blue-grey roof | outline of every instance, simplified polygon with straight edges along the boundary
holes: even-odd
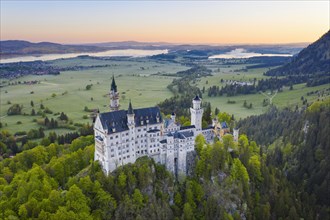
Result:
[[[168,128],[169,125],[173,123],[178,126],[180,125],[180,124],[176,122],[171,119],[166,119],[168,118],[164,119],[164,127],[167,128]]]
[[[208,127],[201,129],[204,130],[214,129],[214,126],[210,125]]]
[[[148,130],[147,133],[156,133],[160,131],[159,129],[151,129],[153,130]]]
[[[181,139],[185,139],[185,138],[182,134],[178,132],[174,132],[173,135],[175,139],[177,138]]]
[[[159,142],[163,144],[168,142],[167,141],[166,139],[165,139],[163,140],[162,140]]]
[[[180,132],[183,136],[187,138],[190,137],[194,136],[194,133],[191,131],[182,131],[184,132]]]
[[[180,130],[190,129],[195,128],[195,125],[191,125],[189,126],[184,126],[180,127]]]
[[[183,139],[194,136],[194,133],[191,131],[182,131],[184,132],[180,131],[181,132],[176,131],[172,133],[168,133],[167,136],[173,136],[175,140],[177,138],[179,139]]]
[[[174,135],[172,133],[168,133],[167,136],[170,137]]]
[[[228,128],[227,123],[226,122],[222,122],[221,125],[221,126],[223,129]]]
[[[100,119],[103,127],[103,129],[108,129],[108,133],[115,133],[124,131],[129,129],[127,125],[127,112],[129,111],[124,110],[120,110],[118,111],[108,112],[99,114]],[[135,117],[134,116],[135,122],[135,126],[138,127],[143,126],[147,124],[151,125],[153,124],[162,123],[162,119],[159,108],[157,107],[149,107],[151,108],[147,108],[135,109],[133,110]],[[159,122],[157,122],[157,117],[159,117]],[[141,121],[143,121],[143,125],[141,125]],[[148,124],[147,122],[148,119]]]
[[[200,99],[198,95],[197,94],[193,100],[198,101],[200,101]]]

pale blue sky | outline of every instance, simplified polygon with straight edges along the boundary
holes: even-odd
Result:
[[[98,42],[131,40],[144,41],[160,41],[185,43],[276,43],[309,42],[314,41],[329,29],[329,1],[198,1],[5,1],[1,0],[1,40],[14,39],[21,39],[33,41],[50,41],[64,43]]]

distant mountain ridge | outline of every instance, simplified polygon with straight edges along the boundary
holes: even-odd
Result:
[[[207,44],[203,43],[199,44],[195,43],[190,44],[188,43],[180,43],[158,42],[150,42],[128,41],[120,41],[118,42],[111,42],[93,43],[83,44],[94,46],[107,47],[113,49],[151,49],[149,50],[158,49],[167,49],[171,51],[191,51],[193,50],[204,51],[204,53],[212,53],[212,51],[216,51],[221,53],[228,52],[235,49],[239,48],[243,48],[249,51],[264,53],[280,53],[287,54],[285,53],[296,54],[307,45],[307,43],[300,43],[278,44],[217,44]]]
[[[82,44],[85,45],[94,46],[111,47],[126,46],[124,47],[130,46],[134,47],[135,46],[164,46],[173,45],[177,45],[177,44],[165,42],[148,42],[130,41],[120,41],[116,42],[106,42],[96,43],[92,43]]]
[[[266,75],[275,76],[301,75],[330,74],[330,30],[326,33],[319,39],[301,51],[297,56],[292,59],[292,61],[280,67],[271,70],[266,73]]]
[[[79,44],[63,44],[48,42],[33,43],[28,41],[20,40],[8,40],[4,41],[0,41],[0,58],[6,58],[31,55],[35,56],[47,54],[61,54],[70,53],[99,52],[109,50],[135,49],[148,50],[162,50],[167,49],[169,52],[192,53],[199,55],[204,54],[202,57],[207,59],[211,55],[228,52],[237,48],[243,48],[249,51],[260,53],[285,53],[296,54],[302,49],[304,44],[300,43],[294,44],[289,44],[249,45],[245,44],[233,45],[218,45],[210,44],[212,45],[202,44],[182,44],[162,42],[144,42],[132,41],[110,42],[97,43]]]
[[[19,56],[30,55],[55,54],[60,53],[68,53],[91,52],[98,52],[108,50],[105,48],[95,46],[81,45],[65,45],[54,43],[48,42],[32,43],[27,41],[19,40],[8,40],[6,41],[0,41],[0,57],[4,58],[5,57]]]

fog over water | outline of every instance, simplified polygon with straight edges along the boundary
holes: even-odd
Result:
[[[291,54],[265,54],[252,52],[248,52],[248,51],[242,48],[238,48],[236,49],[231,51],[223,54],[214,55],[209,57],[209,59],[224,58],[222,59],[240,58],[247,58],[261,56],[276,56],[289,57],[293,55]]]
[[[142,57],[155,55],[160,54],[164,54],[168,53],[168,50],[146,50],[130,49],[126,49],[124,50],[110,50],[102,52],[71,53],[63,54],[51,54],[36,56],[24,56],[5,59],[1,58],[0,63],[24,62],[35,61],[37,60],[46,61],[65,58],[73,58],[78,56],[87,55],[97,57],[110,57],[121,56],[138,57]]]

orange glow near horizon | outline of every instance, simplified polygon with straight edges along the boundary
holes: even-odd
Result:
[[[254,1],[248,2],[244,1],[176,2],[102,2],[77,1],[67,2],[29,2],[1,1],[1,40],[19,39],[35,42],[47,41],[61,43],[89,43],[119,41],[133,41],[150,42],[228,44],[266,44],[312,42],[316,40],[329,30],[329,1],[258,2]]]

